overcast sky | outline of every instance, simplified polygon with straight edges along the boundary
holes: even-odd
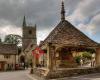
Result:
[[[60,21],[60,14],[61,4],[61,0],[0,0],[0,37],[4,38],[5,35],[10,34],[16,34],[21,35],[22,33],[21,29],[24,14],[25,16],[26,14],[26,20],[28,25],[33,25],[37,24],[37,35],[38,43],[41,40],[45,39],[49,33]],[[94,40],[100,43],[100,0],[65,0],[66,17],[66,21],[67,20],[74,25],[88,36]]]

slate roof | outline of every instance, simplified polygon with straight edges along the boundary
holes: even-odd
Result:
[[[17,46],[14,44],[8,44],[0,43],[0,54],[9,54],[13,55],[17,54],[18,50]]]
[[[55,30],[52,30],[50,34],[48,36],[40,45],[41,46],[46,43],[51,43],[61,45],[61,44],[67,46],[78,46],[82,45],[83,47],[83,45],[89,47],[97,47],[98,46],[98,42],[97,44],[96,42],[92,40],[79,30],[69,22],[66,20],[65,19],[65,12],[64,3],[62,0],[62,4],[61,7],[62,5],[61,10],[61,20],[59,24],[53,29]]]
[[[49,43],[64,44],[67,46],[68,45],[75,46],[84,45],[90,47],[95,47],[99,44],[97,43],[96,42],[92,40],[79,30],[66,20],[63,21],[59,21],[61,22],[55,27],[44,41],[42,44],[48,43],[49,41]]]

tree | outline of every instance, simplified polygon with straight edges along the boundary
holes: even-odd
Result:
[[[4,40],[4,43],[16,44],[18,46],[22,44],[22,37],[18,35],[12,34],[10,34],[6,36]]]

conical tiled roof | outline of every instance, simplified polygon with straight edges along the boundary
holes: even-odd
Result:
[[[98,44],[92,40],[84,34],[79,30],[72,25],[72,24],[65,20],[63,21],[62,21],[55,27],[53,31],[51,31],[51,32],[48,36],[44,41],[43,44],[46,43],[52,43],[61,44],[65,44],[67,46],[68,45],[73,46],[84,45],[90,47],[96,47]]]

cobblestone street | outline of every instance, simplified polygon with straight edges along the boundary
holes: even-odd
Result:
[[[30,71],[24,70],[26,71],[19,71],[7,72],[0,72],[0,80],[34,80],[36,79],[32,79],[28,76],[29,72]]]

